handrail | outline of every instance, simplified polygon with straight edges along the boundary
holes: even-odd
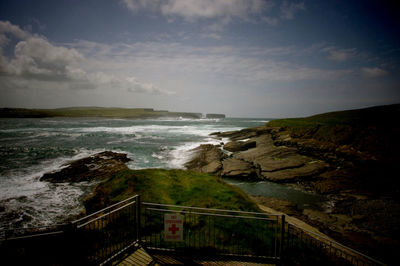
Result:
[[[186,206],[177,205],[165,204],[156,203],[146,202],[142,202],[143,205],[163,206],[168,207],[172,207],[186,209],[192,209],[201,210],[214,211],[225,212],[236,213],[249,214],[267,216],[282,216],[282,214],[272,214],[257,212],[240,211],[234,210],[219,209],[209,208],[196,207]]]
[[[126,207],[136,203],[136,201],[133,201],[133,202],[126,204],[114,210],[108,212],[102,215],[97,217],[82,224],[77,226],[79,228],[83,227],[88,224],[100,219],[101,219],[107,216],[120,210],[125,208]]]
[[[116,203],[100,210],[90,214],[86,216],[76,220],[72,222],[74,224],[86,219],[88,219],[88,218],[96,215],[107,210],[119,205],[133,199],[138,197],[140,195],[136,195],[131,197]]]
[[[199,212],[186,211],[182,210],[181,213],[195,214],[207,216],[225,217],[238,218],[248,219],[261,220],[276,221],[275,219],[259,217],[249,216],[236,215],[222,214],[215,214],[211,213]],[[176,212],[176,210],[160,209],[152,208],[148,208],[146,209],[151,210],[163,212]]]
[[[355,250],[340,243],[321,235],[316,233],[300,227],[295,224],[291,223],[292,222],[287,222],[287,224],[292,226],[316,237],[320,238],[330,243],[338,246],[344,249],[356,254],[369,260],[377,264],[385,266],[387,264],[385,264],[360,252]],[[321,240],[317,239],[315,240],[319,240],[319,241]]]

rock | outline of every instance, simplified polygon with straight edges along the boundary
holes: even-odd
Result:
[[[308,178],[309,177],[316,176],[329,166],[327,163],[320,161],[314,161],[316,162],[311,162],[299,167],[287,169],[271,172],[262,171],[261,174],[264,178],[271,181],[280,182],[292,182],[298,179]]]
[[[200,172],[203,173],[215,173],[219,171],[221,169],[222,165],[220,161],[215,160],[206,165],[202,167]]]
[[[112,152],[110,151],[105,151],[79,160],[73,161],[67,164],[61,166],[65,167],[60,170],[53,172],[49,173],[45,173],[40,179],[40,181],[46,181],[55,183],[66,182],[79,182],[86,181],[99,180],[107,178],[111,175],[118,172],[123,170],[128,169],[125,163],[131,160],[125,154]]]
[[[254,160],[254,163],[259,166],[262,172],[271,172],[302,167],[306,163],[311,161],[311,159],[300,155],[290,155],[292,156],[283,157],[279,157],[267,156],[259,157]]]
[[[263,126],[260,127],[248,128],[237,131],[219,132],[213,133],[210,135],[224,138],[228,138],[234,141],[247,139],[251,138],[256,137],[269,132],[271,130]]]
[[[256,147],[256,141],[250,140],[246,141],[232,141],[225,144],[223,148],[231,152],[235,152],[248,150],[248,149]]]
[[[193,150],[194,151],[194,155],[191,160],[187,162],[184,166],[189,170],[190,170],[202,173],[217,173],[222,167],[222,160],[227,157],[219,148],[211,144],[204,144]]]
[[[222,168],[221,176],[228,177],[238,177],[247,179],[251,179],[257,177],[257,174],[255,169],[251,163],[241,160],[233,158],[228,158],[222,162]]]
[[[258,204],[264,205],[269,207],[280,212],[282,212],[288,215],[301,215],[301,210],[299,210],[297,205],[294,203],[290,201],[271,197],[265,196],[252,196],[251,198]]]

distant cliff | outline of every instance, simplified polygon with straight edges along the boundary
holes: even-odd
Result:
[[[0,108],[0,117],[7,118],[33,118],[56,117],[92,117],[115,118],[147,119],[165,117],[198,119],[202,117],[201,113],[180,112],[158,111],[151,108],[115,108],[93,107],[71,107],[69,108],[47,109],[35,109],[13,108]]]
[[[206,118],[214,119],[216,118],[220,119],[218,118],[225,118],[225,114],[206,114]]]

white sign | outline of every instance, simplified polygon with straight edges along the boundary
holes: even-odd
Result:
[[[183,241],[183,216],[179,214],[165,214],[164,219],[164,229],[165,241],[174,241],[176,242]]]

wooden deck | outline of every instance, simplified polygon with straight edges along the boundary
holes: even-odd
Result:
[[[114,265],[128,266],[132,265],[139,266],[156,265],[159,265],[143,248],[139,248],[136,250],[131,254],[126,257],[121,261]]]
[[[139,248],[132,253],[133,254],[128,255],[121,261],[112,265],[131,266],[129,265],[145,266],[150,265],[154,266],[163,265],[194,265],[217,266],[227,266],[225,265],[234,266],[265,266],[263,265],[271,266],[276,264],[268,264],[257,262],[253,262],[234,260],[221,260],[221,258],[203,258],[205,259],[197,258],[193,258],[185,256],[181,256],[171,255],[165,253],[161,254],[154,254],[150,255],[144,248]]]

